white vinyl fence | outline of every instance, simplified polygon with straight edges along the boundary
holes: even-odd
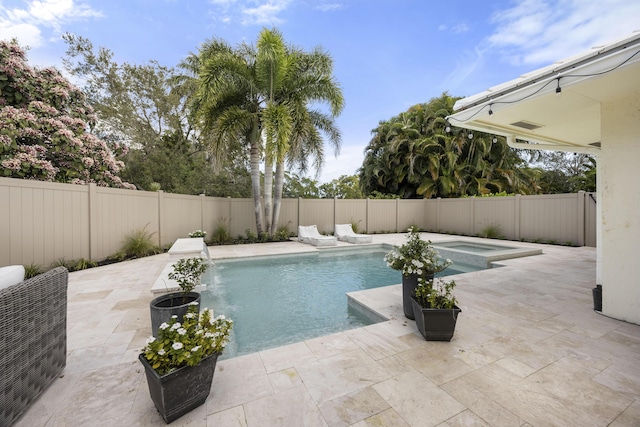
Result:
[[[121,249],[125,235],[144,228],[152,233],[156,243],[165,247],[198,228],[207,231],[209,238],[217,226],[223,225],[232,237],[245,236],[247,229],[256,232],[253,199],[236,199],[105,188],[94,185],[74,185],[5,178],[0,178],[0,266],[31,263],[46,267],[62,257],[67,261],[81,259],[101,260]],[[564,244],[595,246],[595,199],[593,193],[479,198],[404,200],[342,199],[284,199],[278,227],[284,227],[296,234],[298,225],[316,224],[321,232],[331,234],[336,223],[352,223],[362,233],[404,232],[411,224],[428,231],[469,235],[478,235],[491,226],[507,239],[554,242]]]

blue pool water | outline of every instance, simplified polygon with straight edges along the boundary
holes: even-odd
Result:
[[[378,248],[346,251],[325,250],[312,254],[255,258],[247,258],[240,260],[218,261],[204,274],[202,282],[208,285],[206,291],[202,292],[202,307],[214,308],[216,315],[223,314],[235,321],[230,343],[222,356],[226,358],[258,351],[371,324],[371,320],[349,306],[345,293],[401,283],[401,273],[386,266],[384,259],[385,249]],[[453,274],[462,272],[455,264],[442,273]]]

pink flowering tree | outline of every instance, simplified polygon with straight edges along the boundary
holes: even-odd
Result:
[[[18,178],[79,184],[94,183],[101,186],[135,189],[134,185],[122,181],[118,174],[124,167],[124,163],[116,159],[116,155],[124,154],[126,147],[115,145],[111,147],[90,132],[97,118],[81,90],[75,87],[54,68],[34,69],[27,64],[25,52],[16,42],[0,41],[0,176]]]

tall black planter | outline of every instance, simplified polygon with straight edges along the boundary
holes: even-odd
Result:
[[[155,406],[166,423],[170,423],[185,414],[204,403],[209,395],[219,352],[205,358],[195,367],[186,366],[167,374],[160,376],[151,366],[142,353],[138,358],[144,366],[150,394]]]
[[[461,309],[455,305],[453,309],[446,309],[424,308],[412,298],[413,310],[416,318],[415,320],[419,331],[427,341],[450,341],[454,334],[456,322]]]
[[[168,323],[172,316],[176,314],[180,320],[186,314],[190,303],[195,301],[200,303],[200,294],[196,292],[189,292],[185,295],[179,292],[159,296],[150,302],[151,328],[153,336],[157,336],[158,327],[163,323]]]
[[[414,320],[415,319],[413,309],[412,302],[412,296],[414,292],[418,285],[418,280],[419,276],[416,274],[412,274],[408,276],[402,274],[403,301],[403,309],[405,317],[409,319]],[[430,280],[434,278],[434,273],[429,275],[423,276],[426,280]]]
[[[602,287],[601,285],[597,285],[595,286],[597,287],[592,289],[594,308],[595,312],[596,311],[602,312]]]

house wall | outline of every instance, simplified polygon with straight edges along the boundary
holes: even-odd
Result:
[[[640,156],[640,97],[632,96],[602,104],[601,115],[601,152],[598,157],[598,200],[602,200],[600,213],[601,244],[598,250],[598,282],[603,286],[603,313],[614,318],[640,324],[640,264],[637,259],[640,252],[640,191],[638,167]]]

